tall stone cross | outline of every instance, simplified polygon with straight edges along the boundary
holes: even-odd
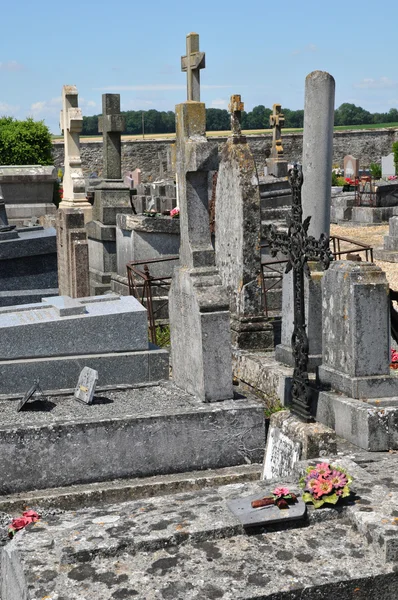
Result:
[[[321,263],[326,271],[333,257],[329,245],[329,237],[323,233],[318,240],[308,234],[311,215],[303,221],[302,216],[301,190],[303,182],[302,168],[296,165],[289,173],[289,180],[292,190],[292,216],[287,219],[288,233],[278,231],[274,225],[269,226],[267,236],[270,243],[271,256],[275,257],[279,251],[288,256],[288,262],[285,273],[293,271],[294,321],[294,327],[291,344],[295,363],[294,368],[292,386],[292,401],[291,412],[306,422],[313,421],[311,407],[312,402],[308,376],[308,365],[309,345],[306,331],[304,289],[304,275],[311,277],[308,261],[315,261]]]
[[[244,104],[241,100],[241,95],[232,95],[230,101],[229,107],[229,111],[231,115],[231,130],[233,137],[241,137],[241,114],[244,109]]]
[[[63,188],[63,199],[60,205],[61,208],[72,207],[78,207],[84,209],[91,210],[91,206],[86,199],[85,182],[83,175],[80,153],[80,141],[79,137],[83,126],[83,119],[81,110],[78,106],[78,92],[76,86],[70,85],[63,86],[62,95],[63,108],[60,114],[60,128],[64,135],[64,165]]]
[[[270,125],[273,129],[273,133],[272,156],[275,158],[283,158],[283,149],[281,137],[281,130],[285,123],[285,119],[283,114],[281,112],[281,104],[273,104],[273,112],[270,116]]]
[[[199,51],[199,35],[195,33],[191,33],[187,35],[186,44],[186,50],[187,54],[181,58],[181,69],[183,72],[187,72],[187,101],[193,101],[200,102],[200,69],[205,68],[205,53]]]
[[[98,129],[100,133],[103,133],[103,175],[104,179],[121,179],[121,134],[125,128],[125,118],[120,112],[120,94],[102,94],[102,115],[99,119]]]

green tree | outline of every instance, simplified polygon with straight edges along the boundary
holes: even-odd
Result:
[[[9,117],[2,117],[0,120],[0,164],[5,165],[30,165],[34,164],[45,165],[53,164],[52,149],[52,137],[50,131],[43,121],[35,121],[31,118],[22,121]]]
[[[365,110],[361,107],[357,107],[355,104],[347,103],[343,103],[335,112],[335,125],[359,125],[372,123],[372,117],[371,113]]]

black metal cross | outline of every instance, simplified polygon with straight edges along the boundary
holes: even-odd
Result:
[[[329,246],[329,237],[323,233],[318,240],[307,234],[311,218],[309,215],[303,222],[302,215],[301,190],[303,182],[303,175],[300,165],[295,165],[289,172],[289,180],[292,190],[292,215],[287,219],[288,233],[278,231],[274,225],[269,226],[266,234],[270,243],[271,256],[275,257],[279,251],[288,256],[288,262],[285,273],[293,271],[294,325],[292,340],[292,349],[295,362],[292,385],[292,413],[306,422],[313,421],[311,410],[311,390],[309,386],[308,371],[308,360],[309,348],[305,318],[304,279],[304,274],[310,278],[311,274],[307,261],[313,261],[320,262],[326,270],[329,266],[333,256]]]

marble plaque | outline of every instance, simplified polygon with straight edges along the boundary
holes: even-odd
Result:
[[[92,404],[93,399],[98,378],[98,372],[95,370],[88,367],[84,367],[80,374],[78,382],[74,393],[74,397],[78,400],[84,403],[88,404]]]
[[[260,494],[231,500],[227,502],[228,508],[240,521],[245,527],[266,525],[278,523],[284,521],[298,520],[303,519],[306,513],[306,505],[300,497],[295,504],[290,505],[288,509],[280,509],[274,505],[252,509],[251,502],[272,494],[263,492]]]
[[[284,478],[292,473],[295,463],[299,461],[301,456],[302,446],[301,442],[295,442],[285,435],[279,428],[271,427],[268,434],[263,469],[263,474],[262,479]]]

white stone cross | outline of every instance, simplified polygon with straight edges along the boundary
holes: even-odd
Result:
[[[241,137],[241,114],[244,109],[244,104],[241,100],[241,95],[232,95],[230,99],[230,103],[228,108],[231,115],[231,129],[233,136],[237,137]]]
[[[283,156],[283,148],[281,138],[281,129],[285,123],[285,118],[281,111],[281,104],[273,104],[273,112],[270,116],[270,125],[273,129],[273,142],[272,149],[276,156],[280,157]]]
[[[193,101],[200,102],[200,69],[205,68],[205,53],[199,51],[199,35],[195,33],[191,33],[187,35],[186,45],[187,51],[186,49],[187,54],[181,58],[181,69],[183,72],[187,72],[187,101]]]
[[[85,181],[83,176],[81,159],[80,154],[80,142],[79,138],[83,123],[83,119],[81,110],[78,106],[78,92],[76,86],[70,85],[64,85],[62,92],[62,98],[63,108],[60,113],[60,128],[64,135],[64,165],[63,188],[63,198],[60,207],[80,205],[84,208],[90,206],[86,199],[85,186]]]

